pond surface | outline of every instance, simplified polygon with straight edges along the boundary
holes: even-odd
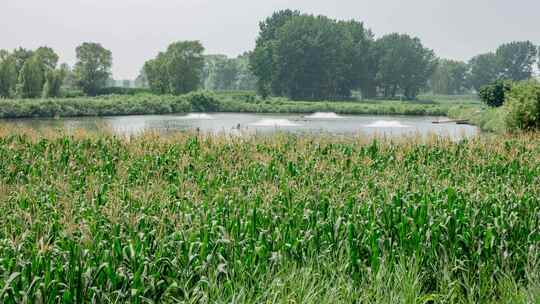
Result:
[[[165,133],[186,130],[198,130],[209,133],[217,134],[221,133],[230,134],[270,134],[276,132],[285,132],[319,134],[354,135],[379,135],[390,136],[419,135],[423,136],[434,134],[459,139],[476,135],[480,132],[477,127],[452,123],[436,124],[432,122],[448,120],[444,117],[414,116],[378,116],[358,115],[354,116],[346,115],[341,116],[334,113],[317,113],[309,115],[291,114],[216,113],[207,114],[197,113],[196,114],[172,115],[117,116],[111,117],[92,117],[49,119],[24,119],[0,120],[0,123],[36,129],[40,129],[48,127],[57,128],[97,130],[101,127],[108,128],[118,135],[135,135],[147,130],[151,130]]]

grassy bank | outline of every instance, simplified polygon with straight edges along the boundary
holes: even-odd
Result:
[[[491,108],[486,106],[466,105],[461,105],[459,106],[455,106],[450,108],[447,116],[453,119],[466,119],[472,124],[478,126],[481,130],[496,133],[502,133],[506,132],[506,124],[504,120],[504,114],[501,108]]]
[[[313,102],[291,101],[281,98],[261,99],[250,93],[225,93],[221,94],[199,93],[194,93],[182,96],[140,94],[135,96],[123,95],[114,95],[91,98],[87,97],[52,99],[12,100],[0,99],[0,118],[56,117],[97,116],[185,113],[190,112],[242,112],[265,113],[309,113],[321,111],[329,111],[344,114],[409,115],[424,115],[445,116],[453,105],[474,103],[476,101],[465,98],[461,99],[446,99],[439,96],[428,96],[421,100],[415,101],[388,101],[380,100],[329,102]]]
[[[288,136],[231,139],[180,134],[165,138],[148,134],[139,138],[123,139],[107,135],[39,133],[0,127],[0,256],[0,302],[94,302],[275,303],[494,303],[537,303],[540,299],[540,136],[535,134],[514,138],[496,136],[455,143],[439,138],[425,143],[410,137],[402,143]]]

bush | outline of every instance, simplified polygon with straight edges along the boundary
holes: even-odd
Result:
[[[506,125],[511,130],[540,130],[540,83],[533,81],[516,83],[509,92],[506,99],[504,109],[506,113]]]
[[[139,88],[114,87],[107,87],[100,89],[97,93],[97,95],[134,95],[147,93],[151,93],[149,89]]]
[[[512,86],[511,82],[502,80],[498,80],[492,84],[481,87],[479,91],[479,96],[481,100],[489,106],[494,107],[498,107],[502,106],[505,100],[505,96],[510,90]]]
[[[193,92],[186,95],[187,99],[191,105],[193,111],[202,112],[206,111],[211,112],[220,110],[220,103],[218,99],[212,93],[201,91],[198,92]]]

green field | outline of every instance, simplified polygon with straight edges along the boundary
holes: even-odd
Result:
[[[446,116],[451,108],[462,105],[468,107],[481,108],[480,103],[472,96],[421,96],[419,100],[413,101],[388,100],[338,101],[317,102],[309,101],[291,101],[285,98],[275,98],[263,99],[250,92],[211,93],[201,92],[179,96],[143,94],[135,95],[113,95],[97,97],[87,97],[44,99],[0,99],[0,118],[57,117],[160,114],[195,112],[241,112],[264,113],[309,113],[321,111],[329,111],[344,114],[406,115],[423,115]]]
[[[540,135],[488,136],[457,143],[435,138],[425,141],[412,137],[390,142],[354,138],[297,137],[290,135],[255,138],[200,137],[189,134],[176,134],[166,138],[151,134],[135,138],[121,138],[105,134],[37,132],[0,127],[0,303],[25,303],[124,302],[137,303],[463,303],[536,303],[540,302]]]

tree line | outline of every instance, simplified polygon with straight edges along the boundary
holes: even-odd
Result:
[[[530,79],[533,75],[534,66],[537,61],[540,69],[540,61],[538,61],[539,50],[531,41],[517,41],[500,45],[496,51],[478,55],[474,57],[468,62],[464,62],[452,60],[440,59],[436,69],[430,81],[430,88],[434,93],[443,94],[462,94],[471,90],[480,91],[482,87],[496,82],[505,80],[520,81]]]
[[[337,20],[322,16],[303,14],[298,11],[284,10],[275,13],[260,23],[260,30],[254,50],[233,58],[222,55],[205,55],[203,45],[198,41],[181,41],[173,43],[154,58],[146,62],[135,82],[154,93],[180,95],[202,88],[213,91],[256,90],[262,96],[283,96],[295,100],[334,100],[350,98],[354,92],[360,93],[363,98],[396,98],[415,99],[419,93],[429,90],[439,94],[461,94],[472,91],[498,80],[524,80],[532,77],[534,64],[538,61],[539,50],[532,42],[526,41],[503,44],[494,52],[479,55],[466,62],[437,58],[433,51],[423,45],[420,39],[406,34],[391,33],[378,38],[362,22]],[[103,90],[111,81],[112,53],[98,43],[84,43],[77,48],[77,62],[72,70],[65,63],[58,67],[58,56],[51,48],[42,47],[35,50],[17,49],[11,52],[0,50],[0,97],[19,97],[28,98],[61,96],[61,85],[77,87],[90,97],[109,90]]]
[[[4,50],[0,50],[0,97],[8,98],[13,97],[29,98],[44,97],[60,97],[62,85],[68,84],[78,87],[86,94],[92,96],[96,95],[100,88],[104,87],[111,74],[112,60],[112,53],[97,43],[84,43],[76,49],[77,61],[73,70],[65,63],[58,67],[59,56],[50,47],[41,47],[35,50],[28,50],[20,47],[11,52]]]

